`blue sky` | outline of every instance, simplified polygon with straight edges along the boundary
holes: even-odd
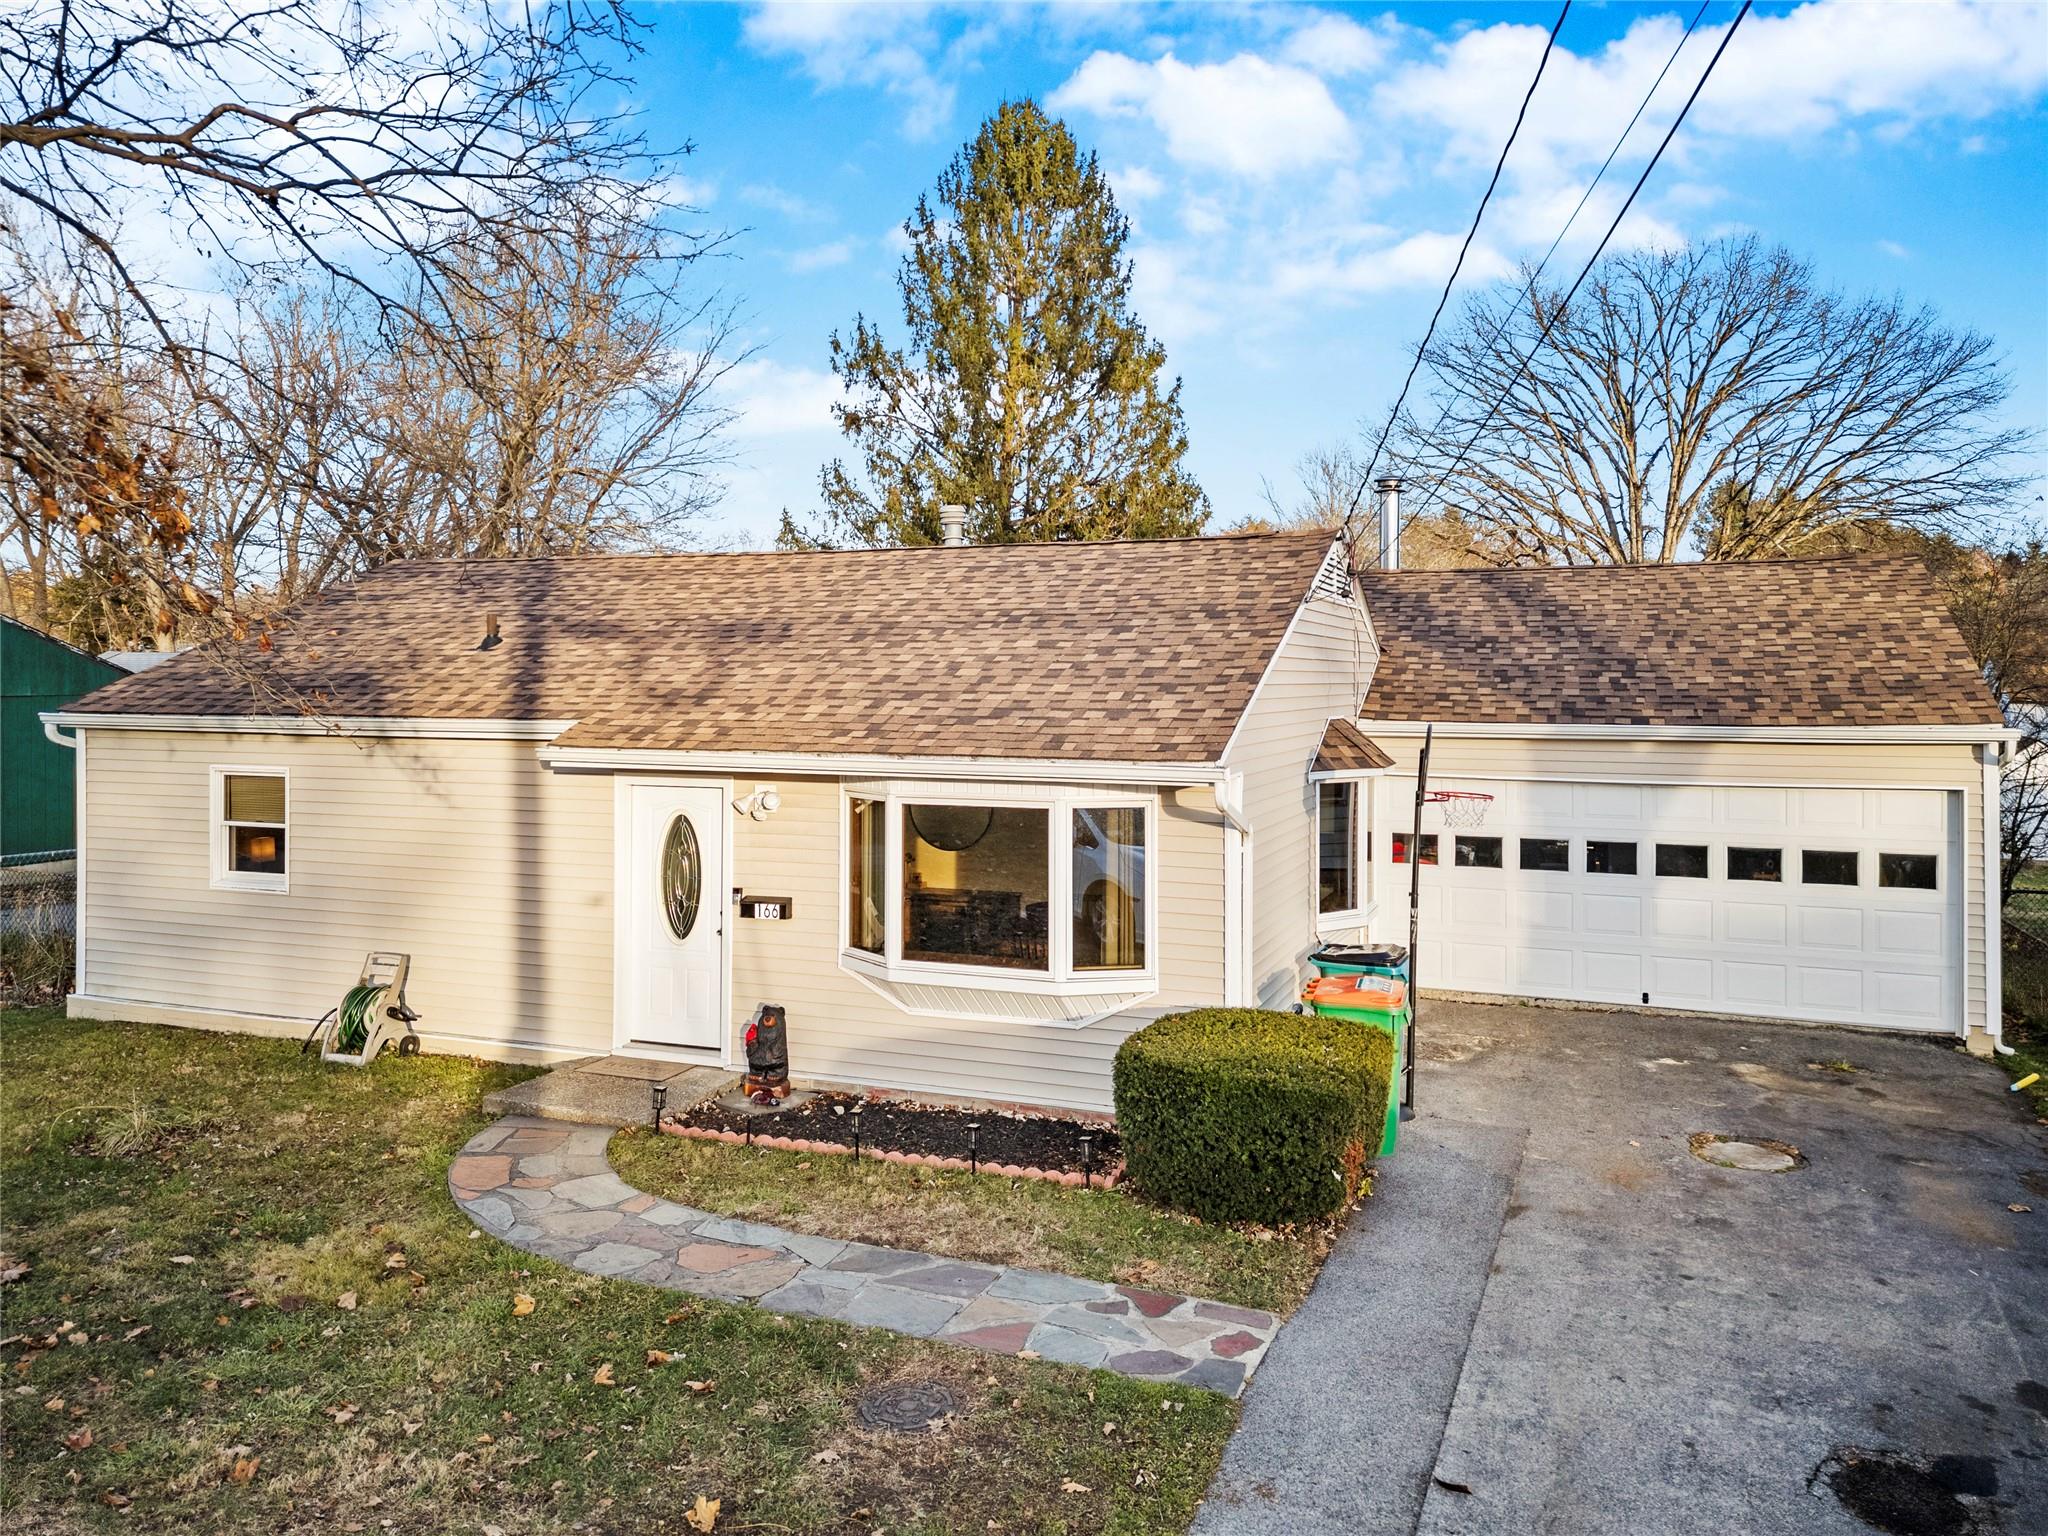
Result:
[[[782,507],[811,508],[819,466],[837,452],[826,338],[861,312],[901,334],[894,279],[903,217],[982,118],[1005,97],[1037,95],[1099,156],[1134,227],[1135,307],[1183,381],[1193,466],[1223,525],[1260,510],[1262,482],[1289,488],[1299,456],[1378,425],[1432,309],[1557,8],[1464,2],[1432,5],[675,5],[643,13],[653,26],[637,75],[649,135],[695,146],[680,170],[704,223],[733,232],[716,278],[739,306],[750,358],[727,378],[727,400],[739,413],[726,499],[703,532],[715,542],[767,543]],[[2015,423],[2048,426],[2048,8],[2032,3],[1813,3],[1756,8],[1621,231],[1624,244],[1753,232],[1810,256],[1826,281],[1852,291],[1895,291],[1994,337],[2011,363]],[[1495,278],[1546,248],[1698,6],[1679,4],[1575,4],[1467,268],[1474,281]],[[1706,17],[1553,265],[1569,278],[1606,225],[1735,12],[1735,0],[1711,0]]]

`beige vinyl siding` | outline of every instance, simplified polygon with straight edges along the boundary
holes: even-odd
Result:
[[[1455,738],[1438,734],[1432,748],[1431,783],[1440,788],[1455,787],[1455,779],[1543,778],[1583,783],[1608,781],[1864,788],[1936,788],[1962,795],[1961,855],[1964,874],[1964,1015],[1969,1028],[1983,1027],[1986,1020],[1984,810],[1982,770],[1972,746],[1952,744],[1690,742],[1614,739]],[[1420,738],[1375,734],[1369,721],[1361,726],[1394,759],[1375,807],[1375,853],[1382,854],[1381,834],[1409,826]],[[1406,902],[1404,896],[1382,903],[1373,931],[1379,938],[1405,940]]]
[[[754,894],[792,898],[794,917],[783,921],[734,920],[732,993],[736,1034],[759,1002],[774,1002],[788,1008],[793,1073],[799,1077],[955,1097],[1108,1111],[1111,1106],[1110,1067],[1116,1048],[1129,1033],[1164,1010],[1221,1001],[1223,984],[1222,822],[1208,790],[1163,791],[1158,822],[1158,972],[1162,989],[1136,1006],[1093,1024],[1003,1022],[911,1012],[840,965],[843,791],[834,779],[780,779],[781,807],[763,821],[736,821],[733,883]]]
[[[1314,857],[1315,797],[1307,776],[1329,719],[1352,716],[1371,676],[1378,654],[1360,608],[1330,600],[1305,602],[1289,635],[1279,648],[1227,754],[1227,765],[1245,773],[1244,813],[1251,826],[1251,972],[1248,989],[1259,1006],[1281,1008],[1296,1001],[1306,960],[1316,941]]]
[[[611,1043],[612,787],[608,777],[550,774],[537,763],[532,742],[373,739],[87,730],[83,786],[80,1013],[152,1016],[122,1004],[312,1021],[338,1002],[370,949],[403,950],[413,957],[408,997],[434,1047],[504,1055],[507,1048],[559,1053],[606,1051]],[[209,771],[213,765],[284,769],[289,777],[286,893],[211,889]]]

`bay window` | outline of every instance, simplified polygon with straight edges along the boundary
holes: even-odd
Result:
[[[1000,987],[1056,985],[1063,991],[1128,985],[1149,975],[1152,954],[1154,801],[1150,797],[1066,787],[1031,788],[896,782],[848,787],[843,957],[849,968],[874,977]]]
[[[1313,784],[1316,798],[1315,845],[1316,914],[1319,934],[1327,935],[1362,926],[1372,905],[1369,822],[1371,781],[1358,779],[1324,779]]]

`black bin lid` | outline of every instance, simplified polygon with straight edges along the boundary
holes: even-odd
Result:
[[[1408,948],[1399,944],[1373,947],[1350,944],[1332,943],[1321,947],[1311,956],[1311,960],[1344,965],[1399,967],[1407,963]]]

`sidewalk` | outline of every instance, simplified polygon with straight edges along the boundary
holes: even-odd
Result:
[[[1047,1272],[962,1262],[924,1253],[793,1233],[773,1226],[719,1217],[635,1190],[612,1173],[605,1152],[614,1129],[509,1115],[473,1138],[450,1168],[450,1187],[457,1204],[480,1228],[521,1249],[556,1259],[580,1270],[797,1315],[830,1318],[1000,1354],[1075,1364],[1237,1396],[1265,1353],[1280,1323],[1268,1312]]]

